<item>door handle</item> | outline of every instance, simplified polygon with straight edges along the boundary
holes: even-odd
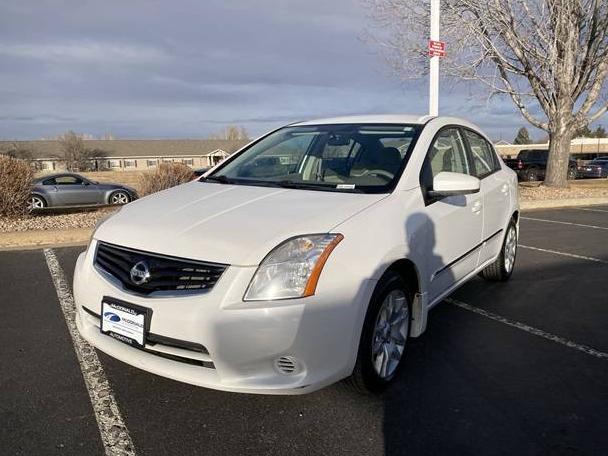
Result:
[[[509,188],[508,183],[507,185],[506,183],[501,186],[501,191],[503,194],[507,194],[509,192]]]
[[[473,213],[478,214],[481,212],[482,208],[482,204],[480,200],[478,200],[472,205],[471,209]]]

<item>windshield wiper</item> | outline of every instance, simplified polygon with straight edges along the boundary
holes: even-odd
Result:
[[[289,180],[277,181],[276,185],[286,188],[299,189],[304,189],[322,191],[334,191],[341,192],[345,190],[341,189],[337,189],[335,185],[331,184],[311,184],[299,182]],[[348,191],[360,193],[363,192],[359,189],[352,188],[354,189],[348,189]]]
[[[230,179],[227,177],[223,175],[218,175],[220,176],[213,176],[205,177],[201,180],[203,181],[207,181],[220,183],[225,184],[233,184],[234,182]]]

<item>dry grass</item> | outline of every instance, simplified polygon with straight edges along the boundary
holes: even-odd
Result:
[[[588,179],[582,180],[570,181],[568,187],[564,188],[558,188],[546,187],[540,182],[532,182],[520,183],[519,187],[520,195],[522,201],[548,200],[585,198],[608,197],[608,179]]]
[[[140,181],[141,195],[143,196],[170,188],[191,181],[193,177],[193,172],[191,168],[185,165],[178,163],[162,163],[153,171],[145,174],[141,176]]]
[[[32,168],[26,161],[2,155],[0,157],[0,216],[11,217],[21,216],[26,214],[28,209],[28,201],[31,194],[33,174]]]

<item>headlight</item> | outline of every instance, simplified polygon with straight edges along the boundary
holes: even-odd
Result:
[[[264,258],[253,277],[243,299],[247,301],[285,299],[304,297],[314,295],[319,277],[324,265],[333,249],[344,237],[340,234],[316,234],[296,237],[288,240],[277,246]]]

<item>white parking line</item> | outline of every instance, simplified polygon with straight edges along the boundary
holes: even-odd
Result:
[[[572,208],[572,209],[584,211],[598,212],[603,213],[608,213],[608,210],[604,209],[586,208]]]
[[[608,230],[608,227],[599,226],[576,223],[570,222],[543,219],[527,217],[520,217],[520,219],[525,220],[552,223],[568,225],[575,226],[590,228],[595,229]]]
[[[57,295],[73,344],[96,417],[106,455],[134,456],[136,452],[128,430],[123,419],[107,377],[94,348],[81,337],[77,329],[75,319],[75,307],[74,300],[63,270],[53,250],[44,248],[44,253],[50,274],[54,283]]]
[[[520,248],[532,250],[564,256],[579,259],[596,262],[603,264],[608,264],[608,261],[606,260],[590,257],[569,253],[552,250],[529,246],[519,244],[518,247]]]
[[[507,325],[556,343],[582,352],[597,358],[608,360],[608,353],[600,351],[588,346],[577,343],[556,335],[528,325],[493,313],[471,305],[451,298],[446,298],[444,301],[461,308],[475,313],[490,319]]]

